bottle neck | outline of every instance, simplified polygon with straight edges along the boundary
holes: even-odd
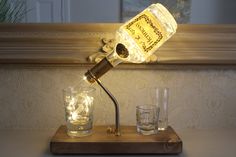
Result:
[[[106,57],[108,60],[112,65],[114,67],[121,63],[122,62],[129,56],[129,52],[127,48],[126,48],[124,44],[118,43],[112,53],[110,54]]]
[[[96,78],[97,79],[98,79],[108,71],[113,68],[113,65],[109,62],[107,58],[106,57],[103,59],[93,67],[85,73],[85,76],[87,80],[91,83],[94,83]]]
[[[122,58],[124,58],[128,57],[129,54],[128,51],[123,44],[118,43],[116,47],[113,52],[103,59],[87,72],[85,74],[86,79],[91,83],[95,82],[97,80],[95,79],[99,79],[102,76],[108,71],[119,64],[123,61]]]
[[[114,67],[115,67],[123,61],[119,58],[119,57],[115,51],[113,51],[113,52],[106,57],[106,58],[110,64]]]

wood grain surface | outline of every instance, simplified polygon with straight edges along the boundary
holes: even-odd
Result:
[[[100,50],[102,44],[101,39],[105,37],[108,38],[114,38],[115,32],[121,24],[105,24],[99,23],[101,24],[0,24],[0,64],[11,63],[16,64],[20,63],[41,64],[68,64],[91,65],[86,58],[91,54]],[[179,25],[178,28],[177,33],[159,49],[156,53],[158,57],[158,62],[150,64],[135,64],[134,68],[141,66],[148,67],[147,65],[172,64],[186,64],[190,65],[194,64],[199,65],[232,65],[236,64],[236,25],[192,25],[186,24],[184,25]],[[127,64],[127,65],[132,67],[133,64]]]
[[[52,138],[50,144],[50,149],[53,154],[177,154],[182,152],[182,141],[172,128],[170,127],[165,131],[160,132],[155,135],[146,136],[136,133],[136,126],[122,126],[121,128],[122,132],[122,136],[115,136],[112,134],[107,134],[106,132],[107,126],[95,126],[93,130],[93,134],[92,135],[80,138],[75,138],[69,137],[66,133],[66,126],[61,126]]]

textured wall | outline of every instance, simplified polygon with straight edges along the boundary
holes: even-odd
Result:
[[[121,124],[135,124],[135,106],[140,104],[152,102],[148,93],[150,88],[156,86],[166,86],[170,88],[169,119],[170,124],[176,128],[227,128],[236,127],[236,95],[235,91],[236,87],[236,70],[175,70],[116,70],[111,71],[102,78],[103,82],[107,85],[120,102],[121,112]],[[78,84],[81,76],[86,70],[86,68],[68,67],[36,67],[26,68],[25,67],[0,67],[0,129],[42,129],[57,128],[60,124],[64,123],[64,113],[62,97],[62,89],[70,85]],[[108,124],[113,123],[114,117],[113,105],[106,95],[97,88],[97,102],[95,108],[95,124]]]

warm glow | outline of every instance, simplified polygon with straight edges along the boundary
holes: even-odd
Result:
[[[84,75],[82,79],[85,81],[87,81],[87,77]]]
[[[69,101],[67,108],[66,106],[68,116],[68,120],[72,123],[76,123],[83,122],[90,120],[86,117],[89,116],[89,112],[91,112],[91,110],[93,103],[94,98],[93,97],[88,95],[86,92],[83,92],[71,97]]]

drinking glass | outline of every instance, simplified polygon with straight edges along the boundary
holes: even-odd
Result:
[[[156,134],[158,130],[158,120],[159,112],[157,106],[153,105],[141,105],[136,107],[136,116],[137,128],[137,132],[142,134],[145,135],[149,135]]]
[[[169,89],[165,87],[164,88],[158,87],[156,89],[155,87],[156,101],[156,105],[159,111],[158,128],[158,130],[166,130],[166,129],[168,126],[168,103],[169,93]]]
[[[67,130],[67,134],[70,136],[75,137],[81,137],[90,135],[92,133],[93,121],[93,116],[94,100],[95,88],[91,87],[69,87],[63,90],[63,94],[65,110],[65,114]]]

